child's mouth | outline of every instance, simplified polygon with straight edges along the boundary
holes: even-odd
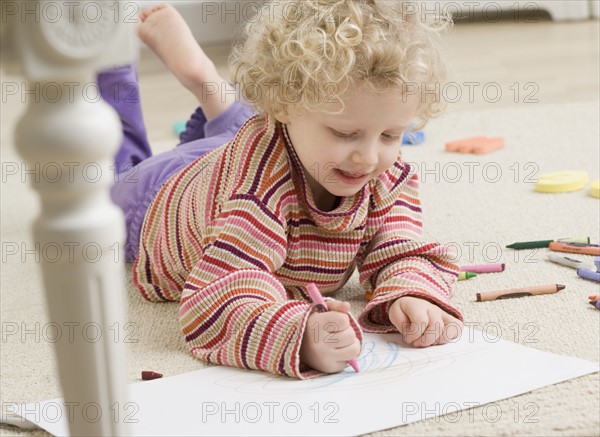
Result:
[[[359,175],[355,175],[348,173],[345,172],[339,169],[335,169],[335,171],[338,176],[342,182],[351,183],[351,184],[355,184],[362,181],[369,176],[368,175],[368,174]]]

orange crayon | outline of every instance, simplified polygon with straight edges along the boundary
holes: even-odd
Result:
[[[592,296],[588,296],[589,300],[592,301],[596,301],[600,300],[600,295],[594,295]]]
[[[550,285],[535,286],[516,289],[511,289],[487,292],[477,293],[476,296],[478,302],[495,300],[528,296],[555,293],[565,288],[565,285],[555,284],[548,284]]]
[[[575,243],[555,242],[551,242],[549,245],[549,249],[553,251],[584,254],[587,255],[593,255],[600,256],[600,246],[596,245]]]
[[[445,150],[449,152],[468,153],[483,154],[491,152],[504,147],[504,137],[494,137],[480,136],[478,137],[474,137],[448,142],[445,145]]]

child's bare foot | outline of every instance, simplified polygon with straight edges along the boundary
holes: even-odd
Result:
[[[220,77],[213,62],[208,58],[196,41],[183,17],[178,13],[172,5],[166,3],[162,3],[141,12],[139,24],[137,30],[138,37],[156,54],[185,87],[193,93],[199,100],[208,119],[213,118],[223,111],[233,102],[234,98],[228,100],[220,98],[222,93],[227,95],[221,87],[228,86],[227,82]],[[214,93],[217,86],[218,92]]]

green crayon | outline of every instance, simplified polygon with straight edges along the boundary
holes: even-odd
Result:
[[[519,242],[508,245],[505,247],[517,250],[526,249],[541,248],[545,248],[549,247],[550,243],[553,242],[581,243],[589,244],[591,238],[587,237],[572,237],[570,238],[565,238],[553,240],[547,240],[524,242]]]
[[[460,272],[458,276],[458,280],[460,281],[463,280],[467,280],[469,279],[477,276],[477,274],[472,272]]]

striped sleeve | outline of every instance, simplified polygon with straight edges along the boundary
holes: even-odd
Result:
[[[449,303],[452,286],[457,278],[459,267],[452,262],[453,254],[445,247],[437,243],[428,243],[419,241],[422,229],[420,202],[418,196],[418,176],[415,173],[405,185],[405,189],[390,209],[383,224],[374,234],[358,264],[359,280],[365,291],[365,298],[368,302],[359,317],[359,323],[366,331],[383,333],[398,332],[388,317],[389,306],[398,298],[404,296],[413,296],[422,298],[438,306],[450,314],[462,320],[462,314]]]
[[[212,363],[247,369],[257,369],[280,375],[303,379],[319,375],[317,371],[301,368],[299,357],[301,342],[308,318],[313,308],[308,302],[287,299],[286,290],[273,273],[285,262],[287,241],[283,220],[274,215],[255,195],[239,194],[229,199],[224,205],[216,224],[209,229],[208,242],[201,258],[192,269],[184,286],[179,311],[179,319],[185,340],[194,356]]]

